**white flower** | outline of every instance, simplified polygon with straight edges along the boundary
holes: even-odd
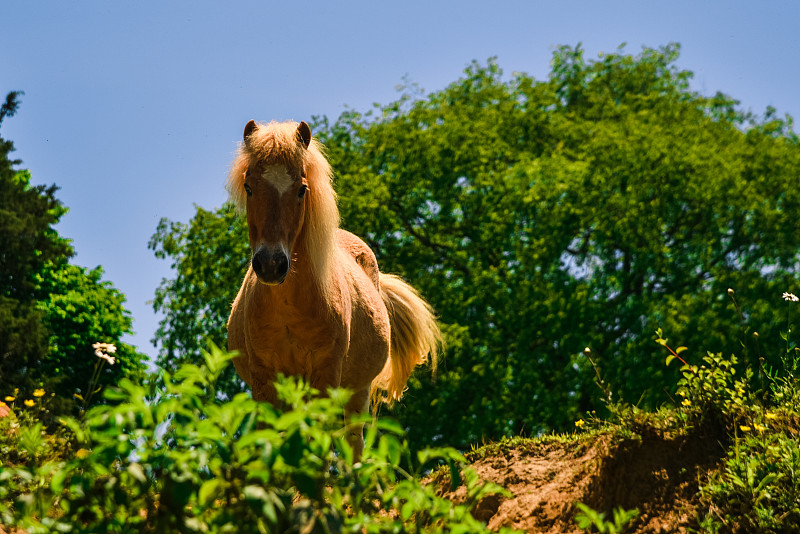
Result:
[[[782,294],[782,298],[786,301],[796,302],[800,301],[800,298],[793,294],[791,293],[785,292]]]
[[[107,353],[115,353],[116,349],[115,345],[108,343],[104,343],[98,342],[93,344],[93,348],[97,351],[103,351]]]
[[[95,355],[100,358],[106,361],[111,365],[115,365],[115,358],[106,353],[116,353],[116,348],[113,344],[97,342],[92,345],[95,350]]]
[[[97,357],[102,359],[106,361],[111,365],[114,365],[115,361],[115,358],[106,354],[99,350],[98,349],[95,353]]]

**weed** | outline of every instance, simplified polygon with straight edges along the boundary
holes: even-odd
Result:
[[[628,523],[639,515],[638,509],[625,510],[621,507],[614,509],[612,513],[612,520],[610,521],[605,519],[606,513],[599,512],[582,503],[575,504],[582,511],[576,515],[575,520],[578,524],[579,528],[593,532],[595,531],[603,534],[607,533],[611,534],[624,532]]]
[[[709,503],[710,514],[705,519],[706,523],[726,530],[759,533],[787,531],[789,525],[800,526],[800,446],[797,439],[777,434],[750,431],[736,441],[733,449],[725,459],[722,469],[714,473],[701,489],[701,497]]]
[[[798,372],[800,360],[800,350],[791,338],[792,322],[787,319],[787,330],[780,335],[786,343],[785,353],[781,356],[782,370],[764,369],[762,358],[759,364],[759,374],[766,383],[759,392],[752,389],[754,372],[751,365],[746,366],[741,377],[736,378],[737,360],[735,355],[726,358],[719,354],[707,353],[700,366],[689,365],[682,357],[682,377],[678,382],[677,393],[683,400],[677,410],[687,416],[687,424],[706,424],[710,421],[720,424],[726,432],[730,445],[719,469],[712,471],[700,485],[700,498],[708,512],[697,520],[701,532],[738,532],[759,533],[796,531],[800,521],[800,444],[798,440],[798,416],[800,412],[800,392],[798,388]],[[671,350],[659,330],[656,341],[669,350],[667,365],[683,351]],[[793,294],[785,293],[782,297],[793,304],[799,300]],[[737,302],[737,312],[742,313]]]

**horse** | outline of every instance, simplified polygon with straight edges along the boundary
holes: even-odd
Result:
[[[278,374],[301,377],[323,395],[330,388],[345,387],[353,393],[345,408],[348,414],[364,413],[380,402],[391,403],[401,398],[413,368],[431,361],[434,372],[442,338],[432,307],[401,277],[380,272],[375,254],[362,239],[340,228],[337,197],[332,185],[332,170],[321,145],[305,122],[280,122],[261,123],[247,122],[226,183],[230,201],[246,215],[251,253],[250,264],[233,305],[228,323],[228,349],[239,354],[232,360],[238,374],[251,389],[254,400],[277,403],[274,382]],[[363,423],[352,428],[351,442],[358,457],[363,449]]]

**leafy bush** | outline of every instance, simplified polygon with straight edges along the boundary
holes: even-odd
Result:
[[[759,533],[796,531],[800,523],[800,445],[796,436],[791,437],[781,433],[764,432],[765,428],[760,431],[747,430],[742,438],[735,441],[734,446],[725,459],[722,469],[714,473],[706,485],[701,488],[701,495],[710,505],[706,523],[712,531],[718,530],[738,532]]]
[[[302,383],[286,379],[277,387],[286,412],[253,400],[241,393],[228,402],[219,402],[215,385],[230,356],[212,349],[201,366],[183,365],[173,376],[163,375],[163,387],[137,385],[126,379],[105,394],[108,404],[89,409],[83,421],[63,419],[72,450],[66,459],[37,452],[47,447],[37,427],[17,433],[17,445],[32,451],[35,461],[11,463],[4,455],[0,475],[0,522],[34,532],[209,532],[485,532],[487,527],[472,517],[467,506],[457,506],[437,495],[436,487],[420,483],[418,475],[439,464],[448,464],[456,484],[460,480],[462,456],[453,449],[427,449],[412,456],[397,423],[379,420],[367,425],[363,457],[356,459],[348,442],[349,425],[366,422],[362,419],[343,420],[347,392],[333,389],[324,399]],[[480,484],[475,476],[465,476],[472,504],[498,488]]]
[[[758,373],[761,380],[755,380],[756,372],[751,366],[745,367],[740,377],[736,377],[739,361],[735,355],[726,358],[719,354],[707,353],[701,365],[690,365],[680,355],[685,348],[671,349],[659,330],[656,341],[668,349],[667,365],[678,358],[683,364],[677,392],[682,399],[679,409],[688,425],[707,429],[710,423],[724,432],[729,444],[719,469],[714,470],[700,486],[700,498],[708,512],[699,522],[702,532],[742,532],[753,533],[796,532],[800,523],[800,391],[798,384],[800,365],[800,349],[791,337],[793,326],[789,319],[786,330],[780,334],[785,343],[785,352],[779,357],[782,369],[766,368],[760,358]],[[793,308],[799,300],[793,295],[785,292],[783,297]]]
[[[745,393],[746,380],[740,380],[736,386],[736,396],[726,412],[728,421],[738,420],[733,430],[734,440],[721,468],[710,476],[708,481],[701,489],[701,496],[708,504],[709,513],[705,520],[705,525],[709,531],[760,533],[785,532],[796,532],[800,525],[800,402],[800,390],[798,386],[798,365],[800,353],[795,343],[790,340],[791,325],[782,336],[786,341],[786,352],[782,358],[783,370],[766,370],[767,386],[765,390]]]

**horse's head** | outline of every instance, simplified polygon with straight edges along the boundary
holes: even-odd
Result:
[[[283,282],[290,270],[293,247],[302,230],[306,207],[308,184],[306,173],[305,153],[311,141],[311,130],[305,122],[301,122],[290,136],[284,132],[283,139],[278,132],[269,139],[263,139],[270,132],[259,132],[260,127],[250,120],[244,129],[244,149],[250,154],[240,185],[243,189],[252,258],[252,268],[261,284],[275,285]]]

